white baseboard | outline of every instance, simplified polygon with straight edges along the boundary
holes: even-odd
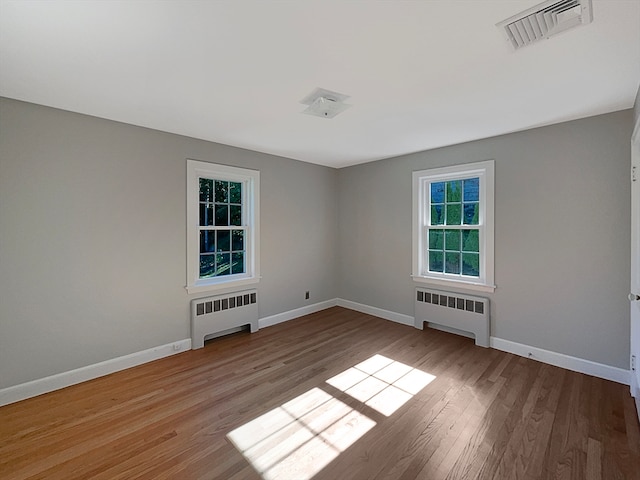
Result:
[[[630,373],[630,391],[633,398],[634,396],[638,418],[640,421],[640,384],[637,377],[636,372],[632,371]]]
[[[511,353],[570,370],[623,384],[630,385],[630,371],[571,356],[494,337],[490,337],[490,346],[495,349]],[[399,323],[414,326],[414,317],[338,298],[337,305]],[[431,328],[447,331],[449,330],[440,326],[430,324]],[[637,405],[639,400],[640,395],[636,396]]]
[[[17,385],[0,389],[0,406],[6,405],[43,394],[139,365],[191,349],[191,339],[186,339],[108,360],[102,362]],[[259,327],[263,328],[326,309],[336,305],[336,299],[326,301],[263,318],[259,320]]]
[[[95,364],[6,388],[0,390],[0,406],[12,403],[63,388],[188,350],[191,348],[191,339],[186,339],[108,360]],[[613,381],[630,386],[635,395],[637,409],[640,417],[640,391],[637,385],[632,384],[632,375],[630,371],[510,341],[491,336],[490,343],[493,348],[578,372]],[[263,328],[290,320],[335,306],[339,306],[409,326],[414,326],[414,317],[338,298],[333,299],[259,319],[259,327]]]
[[[337,305],[336,299],[332,299],[330,300],[324,301],[296,309],[265,317],[260,318],[258,322],[259,328],[263,328],[294,319],[299,317],[317,312]]]
[[[500,350],[536,360],[545,363],[581,373],[627,385],[630,385],[630,371],[567,355],[502,339],[495,337],[491,337],[490,342],[491,347]]]
[[[378,317],[398,323],[410,326],[414,326],[414,317],[390,311],[339,298],[337,300],[337,305],[346,308]]]
[[[0,406],[5,405],[53,391],[129,368],[191,349],[191,338],[178,341],[130,354],[54,375],[9,387],[0,390]]]

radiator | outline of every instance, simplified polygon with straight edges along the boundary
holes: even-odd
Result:
[[[422,288],[417,288],[415,299],[415,327],[422,330],[425,322],[431,323],[475,334],[475,343],[480,346],[489,347],[490,329],[489,299],[485,298]]]
[[[257,290],[246,290],[233,293],[191,300],[191,317],[192,349],[202,348],[206,338],[210,338],[238,327],[249,326],[251,332],[258,331],[258,313]]]

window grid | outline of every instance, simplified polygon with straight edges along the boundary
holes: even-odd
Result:
[[[227,288],[232,288],[259,283],[260,279],[260,171],[196,160],[187,159],[187,276],[186,289],[190,294]]]
[[[212,178],[200,177],[199,185],[199,278],[204,279],[246,273],[246,241],[248,230],[244,217],[245,210],[243,207],[244,193],[243,183]]]
[[[491,292],[495,291],[494,278],[494,212],[495,160],[477,162],[419,170],[412,172],[413,211],[412,238],[412,278],[416,282],[448,287],[466,288],[479,291]]]
[[[426,235],[428,240],[426,244],[426,269],[431,273],[473,277],[478,278],[480,274],[480,247],[479,243],[482,236],[480,221],[480,177],[471,177],[469,178],[455,178],[443,181],[439,180],[427,182],[428,202],[427,208]]]

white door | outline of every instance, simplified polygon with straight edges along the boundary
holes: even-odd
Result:
[[[640,417],[640,119],[639,117],[634,130],[631,147],[632,153],[631,194],[631,291],[629,298],[631,302],[630,309],[630,318],[631,330],[630,335],[632,363],[631,393],[635,398],[639,419]]]

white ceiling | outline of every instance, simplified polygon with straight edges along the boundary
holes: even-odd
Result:
[[[152,1],[26,1],[0,0],[0,95],[26,101],[324,165],[340,167],[604,113],[631,108],[640,82],[640,0],[593,0],[593,22],[513,53],[495,24],[542,1],[495,0],[353,1],[310,0]],[[349,95],[350,108],[332,120],[301,114],[306,106],[298,103],[317,86]]]

